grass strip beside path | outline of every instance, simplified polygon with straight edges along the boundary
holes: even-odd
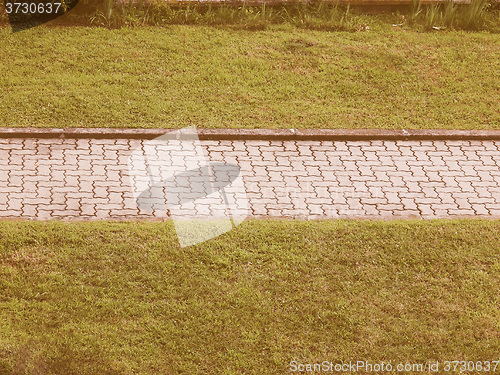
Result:
[[[181,249],[177,243],[172,223],[120,223],[0,222],[0,373],[93,374],[288,374],[290,361],[313,363],[326,360],[338,363],[351,360],[423,363],[432,360],[498,360],[500,327],[500,221],[463,220],[459,221],[405,221],[383,222],[357,221],[248,221],[232,231],[202,244]]]
[[[278,24],[261,31],[234,30],[228,27],[176,26],[161,28],[129,28],[110,30],[102,28],[54,28],[40,27],[13,34],[6,28],[0,29],[0,127],[144,127],[176,128],[190,126],[205,128],[407,128],[499,129],[500,122],[500,34],[461,32],[422,33],[374,26],[372,31],[352,33],[307,30]]]

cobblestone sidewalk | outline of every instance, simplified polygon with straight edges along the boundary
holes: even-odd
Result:
[[[240,167],[252,216],[265,216],[299,218],[351,218],[355,217],[386,218],[416,217],[423,218],[477,216],[488,217],[500,217],[500,141],[382,141],[360,142],[324,141],[201,141],[209,162],[235,163]],[[140,140],[118,139],[31,139],[7,138],[0,140],[0,218],[56,219],[117,219],[164,218],[167,213],[139,209],[133,195],[127,161],[133,151],[145,143]]]

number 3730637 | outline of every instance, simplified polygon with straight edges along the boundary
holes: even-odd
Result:
[[[5,6],[7,14],[50,14],[57,13],[63,10],[61,7],[62,3],[39,3],[17,2],[6,2]]]
[[[496,372],[499,364],[500,360],[496,361],[476,361],[478,362],[470,361],[444,361],[444,371],[446,372],[450,371],[457,372],[455,371],[466,372],[468,371],[473,372]]]

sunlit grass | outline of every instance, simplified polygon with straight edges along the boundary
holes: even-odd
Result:
[[[13,34],[7,29],[0,29],[0,101],[0,125],[17,127],[150,127],[173,128],[189,126],[212,128],[434,128],[493,129],[500,127],[500,34],[454,32],[422,33],[410,31],[380,29],[356,33],[316,31],[287,26],[274,26],[266,30],[252,31],[196,26],[173,26],[164,28],[127,28],[112,30],[101,28],[37,28]]]
[[[58,223],[0,222],[0,374],[284,374],[290,371],[290,362],[313,363],[324,361],[419,362],[453,360],[498,360],[500,327],[500,221],[463,220],[459,221],[405,221],[383,222],[357,221],[249,221],[222,236],[192,247],[180,248],[171,223]]]

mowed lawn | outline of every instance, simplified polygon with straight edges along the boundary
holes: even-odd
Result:
[[[184,248],[178,246],[172,223],[94,222],[90,223],[32,222],[0,222],[0,374],[290,374],[290,362],[309,363],[328,361],[335,363],[362,360],[374,363],[422,363],[447,360],[496,361],[500,359],[500,221],[463,220],[459,221],[294,221],[250,220],[224,235],[195,246]]]
[[[285,25],[275,25],[261,31],[234,30],[229,27],[177,26],[161,28],[131,28],[115,29],[75,27],[70,28],[40,27],[13,34],[8,27],[0,29],[0,127],[150,127],[173,128],[192,126],[206,128],[413,128],[500,129],[500,34],[465,32],[421,32],[374,26],[371,31],[350,33],[305,30]]]

